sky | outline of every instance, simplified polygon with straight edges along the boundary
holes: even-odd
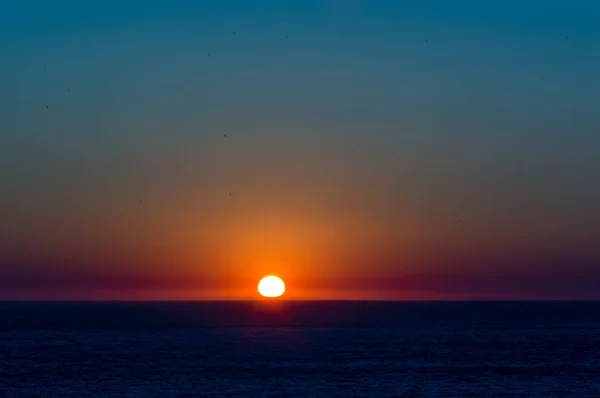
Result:
[[[500,299],[600,299],[600,3],[596,0],[416,1],[350,0],[254,1],[116,1],[3,1],[0,11],[0,300],[194,300],[255,298],[258,279],[270,273],[285,279],[289,299],[386,299],[409,300]]]

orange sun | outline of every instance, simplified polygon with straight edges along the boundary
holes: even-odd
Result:
[[[272,298],[279,297],[283,295],[286,289],[283,280],[276,276],[271,275],[265,277],[261,279],[258,285],[258,291],[261,295],[265,297]]]

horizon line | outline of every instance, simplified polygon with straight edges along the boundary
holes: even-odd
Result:
[[[409,299],[280,299],[272,300],[260,299],[210,299],[188,300],[138,300],[106,299],[52,300],[43,300],[39,299],[23,300],[4,300],[0,299],[0,304],[17,303],[119,303],[265,303],[300,302],[329,302],[333,303],[340,302],[354,303],[365,302],[396,303],[513,303],[517,302],[538,303],[591,303],[600,302],[600,299],[441,299],[417,299],[413,300]]]

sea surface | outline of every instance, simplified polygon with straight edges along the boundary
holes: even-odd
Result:
[[[74,397],[97,396],[130,397],[457,397],[481,396],[486,397],[600,397],[600,303],[559,302],[304,302],[257,301],[253,302],[91,303],[0,303],[0,397]]]

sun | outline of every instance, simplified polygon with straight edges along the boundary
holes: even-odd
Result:
[[[258,291],[261,295],[265,297],[272,298],[279,297],[283,295],[286,289],[283,280],[276,276],[271,275],[265,277],[261,279],[258,285]]]

